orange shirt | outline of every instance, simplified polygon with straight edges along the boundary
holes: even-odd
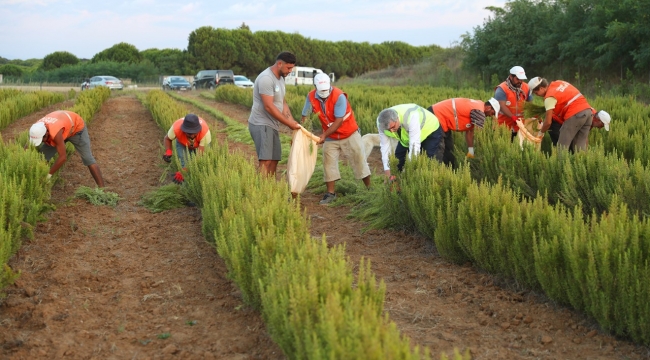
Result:
[[[565,120],[571,117],[581,111],[591,108],[585,97],[572,85],[565,81],[558,80],[550,83],[544,98],[552,97],[556,99],[557,103],[553,111],[553,117],[556,122],[563,124]]]
[[[325,101],[325,106],[326,114],[323,114],[321,103],[315,96],[316,90],[311,90],[308,97],[312,107],[312,111],[317,114],[321,123],[324,132],[336,119],[334,113],[335,105],[342,93],[347,98],[347,94],[338,88],[336,87],[332,87],[332,92]],[[339,140],[346,139],[359,129],[354,115],[348,100],[343,122],[337,130],[329,136],[329,138]]]
[[[63,130],[62,136],[64,140],[84,129],[85,124],[82,118],[77,114],[73,112],[65,110],[60,110],[48,114],[37,122],[43,122],[50,136],[45,143],[55,148],[54,138],[62,128]]]
[[[469,130],[473,127],[470,116],[470,111],[475,109],[484,112],[484,104],[482,101],[465,98],[455,98],[453,99],[447,99],[432,105],[434,114],[438,119],[445,133],[450,130],[462,132]],[[455,112],[454,109],[454,102],[455,104]]]
[[[529,88],[527,83],[521,82],[521,91],[519,98],[517,98],[517,94],[508,88],[507,82],[503,82],[498,86],[503,90],[506,95],[506,105],[512,114],[518,117],[524,117],[524,106],[527,99],[529,92]],[[518,131],[518,127],[515,122],[512,118],[500,113],[498,116],[498,124],[504,124],[511,128],[514,131]]]
[[[209,131],[208,125],[203,119],[199,117],[199,122],[202,127],[201,130],[192,143],[191,144],[189,140],[185,133],[181,129],[182,123],[183,125],[184,118],[179,119],[174,122],[171,129],[173,132],[177,141],[182,145],[192,150],[198,148],[202,139],[204,138]],[[209,140],[207,143],[209,144]]]

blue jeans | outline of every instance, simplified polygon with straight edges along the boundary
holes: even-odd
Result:
[[[444,148],[441,147],[443,136],[443,131],[442,127],[440,127],[432,133],[426,138],[421,142],[421,147],[420,152],[425,152],[429,158],[434,158],[440,162],[442,162],[442,153]],[[403,168],[409,148],[405,147],[399,142],[395,150],[395,155],[398,160],[398,170],[401,172]]]
[[[176,151],[179,159],[181,163],[182,168],[185,168],[185,163],[187,153],[188,155],[188,150],[190,156],[196,154],[196,149],[189,150],[183,145],[176,141]]]

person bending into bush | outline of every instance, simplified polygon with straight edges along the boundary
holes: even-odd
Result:
[[[29,132],[31,144],[37,147],[39,152],[43,153],[47,161],[53,158],[55,154],[59,155],[49,171],[47,178],[49,180],[53,174],[57,172],[63,164],[67,161],[67,157],[65,143],[69,142],[73,144],[76,151],[82,159],[83,164],[89,168],[90,172],[98,187],[104,187],[104,181],[99,167],[91,151],[90,140],[85,123],[81,116],[71,111],[59,110],[48,114],[32,125]]]
[[[205,146],[209,145],[211,141],[211,136],[209,128],[206,122],[194,114],[188,114],[184,117],[175,121],[164,138],[164,145],[166,149],[162,159],[170,164],[172,155],[172,141],[176,139],[176,151],[184,171],[186,168],[186,156],[189,154],[196,154],[197,150],[200,152],[204,151]],[[180,185],[184,180],[183,173],[179,171],[174,174],[173,181]]]

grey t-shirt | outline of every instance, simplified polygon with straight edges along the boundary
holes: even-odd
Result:
[[[249,123],[255,125],[263,125],[268,126],[279,131],[279,124],[281,123],[268,113],[264,108],[261,95],[266,95],[273,96],[273,103],[280,112],[282,112],[284,107],[285,87],[284,77],[277,78],[270,68],[267,68],[256,78],[253,89],[253,103],[249,119]]]

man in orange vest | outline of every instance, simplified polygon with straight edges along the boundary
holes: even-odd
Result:
[[[336,198],[335,187],[335,181],[340,180],[339,164],[339,157],[342,151],[347,156],[356,178],[362,180],[366,187],[370,187],[370,170],[366,158],[364,148],[354,114],[347,98],[347,94],[338,88],[330,85],[330,78],[326,74],[320,73],[314,77],[315,88],[308,93],[302,113],[301,122],[304,122],[306,118],[312,111],[318,115],[323,132],[320,136],[319,144],[323,144],[323,160],[324,174],[327,190],[320,204],[328,204]]]
[[[175,121],[164,138],[164,143],[166,151],[163,157],[164,161],[170,163],[172,155],[172,141],[176,139],[176,151],[182,167],[185,171],[186,152],[190,154],[196,154],[197,150],[200,152],[204,151],[205,146],[209,145],[211,141],[211,136],[210,131],[206,122],[195,114],[189,114],[184,117]],[[181,171],[177,171],[173,178],[174,183],[180,184],[185,180]]]
[[[500,104],[496,99],[492,98],[485,102],[478,100],[463,98],[452,98],[434,104],[426,109],[432,113],[437,117],[444,131],[443,140],[444,148],[443,161],[446,165],[450,165],[455,168],[456,166],[456,160],[453,152],[454,148],[453,135],[452,131],[465,132],[465,137],[468,148],[467,158],[474,158],[474,127],[483,128],[486,116],[496,116],[500,110]]]
[[[498,116],[498,124],[508,126],[511,130],[511,141],[517,136],[518,127],[515,120],[523,117],[524,113],[524,105],[526,101],[532,101],[532,96],[529,92],[529,88],[527,84],[522,81],[527,79],[524,69],[520,66],[515,66],[510,69],[510,73],[507,79],[495,88],[494,98],[499,102],[500,108],[500,113]]]
[[[46,160],[50,160],[56,154],[60,155],[51,167],[47,176],[48,181],[54,173],[56,173],[67,160],[65,143],[69,142],[73,144],[76,151],[82,159],[83,164],[89,168],[90,172],[98,187],[104,187],[104,181],[99,167],[96,163],[91,151],[89,136],[84,122],[80,115],[70,111],[60,110],[48,114],[32,125],[29,132],[31,144],[37,147],[42,144],[39,149],[45,156]]]
[[[543,134],[550,129],[554,120],[561,126],[559,132],[557,143],[565,148],[580,151],[586,149],[589,132],[591,128],[593,116],[592,109],[585,97],[581,94],[577,88],[565,81],[559,80],[549,83],[546,79],[539,77],[535,77],[530,80],[528,84],[533,94],[544,98],[544,103],[546,111],[544,122],[539,125],[539,129]]]

